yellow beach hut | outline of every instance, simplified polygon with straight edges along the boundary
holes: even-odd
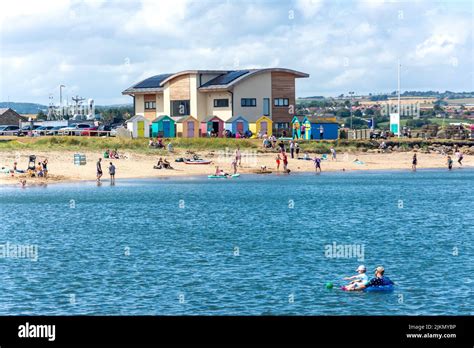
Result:
[[[199,136],[200,127],[200,123],[197,119],[192,116],[186,116],[176,120],[176,136],[178,137],[189,138],[198,138]]]
[[[269,117],[263,116],[256,120],[255,125],[255,132],[257,136],[260,132],[263,136],[263,134],[267,133],[267,135],[271,137],[272,133],[273,122]],[[250,129],[252,130],[252,126]]]
[[[150,135],[150,127],[151,123],[148,119],[141,115],[136,115],[126,121],[126,127],[130,132],[133,138],[144,138],[144,137],[148,138]]]

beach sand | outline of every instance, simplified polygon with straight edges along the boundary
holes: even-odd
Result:
[[[181,151],[171,154],[157,151],[157,154],[148,155],[130,152],[124,152],[128,159],[102,159],[103,181],[109,180],[108,168],[110,160],[116,165],[116,179],[129,178],[142,178],[188,176],[202,176],[214,174],[216,165],[222,167],[226,172],[231,173],[232,152],[225,156],[223,152],[202,151],[198,153],[202,158],[213,160],[211,165],[188,165],[183,163],[175,162],[176,158],[183,157],[188,158],[193,155]],[[80,152],[86,155],[87,164],[81,166],[73,165],[74,152],[66,152],[51,150],[46,152],[35,152],[38,160],[48,159],[49,175],[47,179],[26,177],[26,174],[17,174],[11,175],[0,172],[0,185],[11,184],[19,184],[20,178],[26,178],[27,186],[45,183],[90,180],[96,180],[96,162],[103,154],[98,152]],[[323,160],[321,165],[323,172],[330,171],[383,170],[411,170],[412,152],[373,153],[362,152],[358,153],[337,153],[337,161],[330,160]],[[265,165],[269,170],[276,174],[276,153],[259,153],[242,151],[242,165],[238,169],[238,173],[253,173]],[[26,169],[30,151],[0,151],[0,167],[12,168],[14,160],[18,162],[18,169]],[[417,152],[418,169],[427,168],[446,168],[446,156],[432,153],[426,154]],[[314,162],[289,158],[288,167],[292,173],[309,172],[314,172]],[[161,169],[162,170],[152,169],[157,162],[159,157],[166,157],[171,163],[173,170]],[[474,156],[465,154],[463,163],[465,168],[474,166]],[[460,167],[452,155],[454,162],[453,168]],[[357,159],[365,164],[357,164],[352,161]],[[316,155],[310,154],[311,158]],[[282,163],[280,169],[282,172]]]

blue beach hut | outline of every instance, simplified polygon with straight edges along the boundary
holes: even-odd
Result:
[[[299,118],[296,116],[294,116],[291,122],[292,126],[292,138],[295,139],[300,139],[301,137],[301,126]]]
[[[164,115],[157,117],[152,123],[152,137],[160,137],[171,138],[176,136],[175,127],[175,120],[174,120],[170,117],[166,115]]]
[[[249,129],[249,122],[242,116],[235,116],[226,121],[226,129],[230,130],[234,136],[238,133],[242,134],[240,135],[245,135],[245,134]]]

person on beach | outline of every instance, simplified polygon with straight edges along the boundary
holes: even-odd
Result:
[[[286,152],[285,150],[285,146],[282,140],[278,143],[279,149],[279,151],[282,153]]]
[[[97,182],[100,182],[100,180],[103,174],[101,164],[101,159],[100,157],[97,163],[96,162],[97,178]]]
[[[237,148],[235,152],[235,158],[238,163],[239,166],[241,166],[241,155],[240,146],[237,146]]]
[[[281,160],[280,153],[278,153],[276,157],[277,171],[279,171]]]
[[[47,166],[48,164],[48,159],[46,158],[42,161],[44,162],[41,162],[43,174],[46,179],[48,174],[48,170]]]
[[[283,164],[283,168],[285,173],[289,172],[288,171],[288,167],[287,169],[288,164],[288,160],[287,155],[285,152],[282,152]]]
[[[114,184],[115,182],[115,176],[116,168],[111,161],[109,167],[110,180],[111,184]]]
[[[238,159],[234,158],[231,164],[231,168],[233,169],[233,174],[237,174],[237,160]]]
[[[296,157],[298,158],[300,150],[299,144],[296,142],[295,143],[295,147]]]
[[[321,169],[321,159],[319,157],[315,157],[314,160],[316,174],[318,172],[318,168],[319,170],[320,174],[322,170]]]
[[[332,147],[330,148],[331,156],[332,160],[336,160],[336,149],[335,151],[334,147]]]
[[[459,151],[459,149],[456,149],[455,155],[460,166],[462,166],[463,155],[462,152]]]
[[[361,285],[366,285],[369,283],[369,279],[366,273],[366,268],[364,265],[360,265],[355,271],[359,274],[349,277],[342,278],[345,280],[352,280],[349,284],[344,287],[346,291],[347,290],[350,291],[354,290]]]
[[[293,160],[294,156],[295,144],[293,140],[290,140],[290,146],[289,144],[290,150],[290,155]]]
[[[416,152],[413,156],[412,163],[412,170],[415,171],[416,171],[417,161],[417,157]]]
[[[447,158],[448,170],[452,170],[453,162],[452,158],[450,158],[452,157],[448,155]]]

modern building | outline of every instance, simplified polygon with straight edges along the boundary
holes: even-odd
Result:
[[[150,77],[124,90],[121,94],[133,96],[134,101],[135,115],[141,115],[151,121],[162,115],[177,117],[193,116],[200,122],[216,116],[225,122],[234,117],[241,116],[250,123],[254,123],[264,115],[272,121],[274,131],[290,128],[290,123],[295,113],[295,79],[310,77],[306,73],[280,68],[267,68],[229,71],[225,70],[192,70],[169,74],[162,74]]]

